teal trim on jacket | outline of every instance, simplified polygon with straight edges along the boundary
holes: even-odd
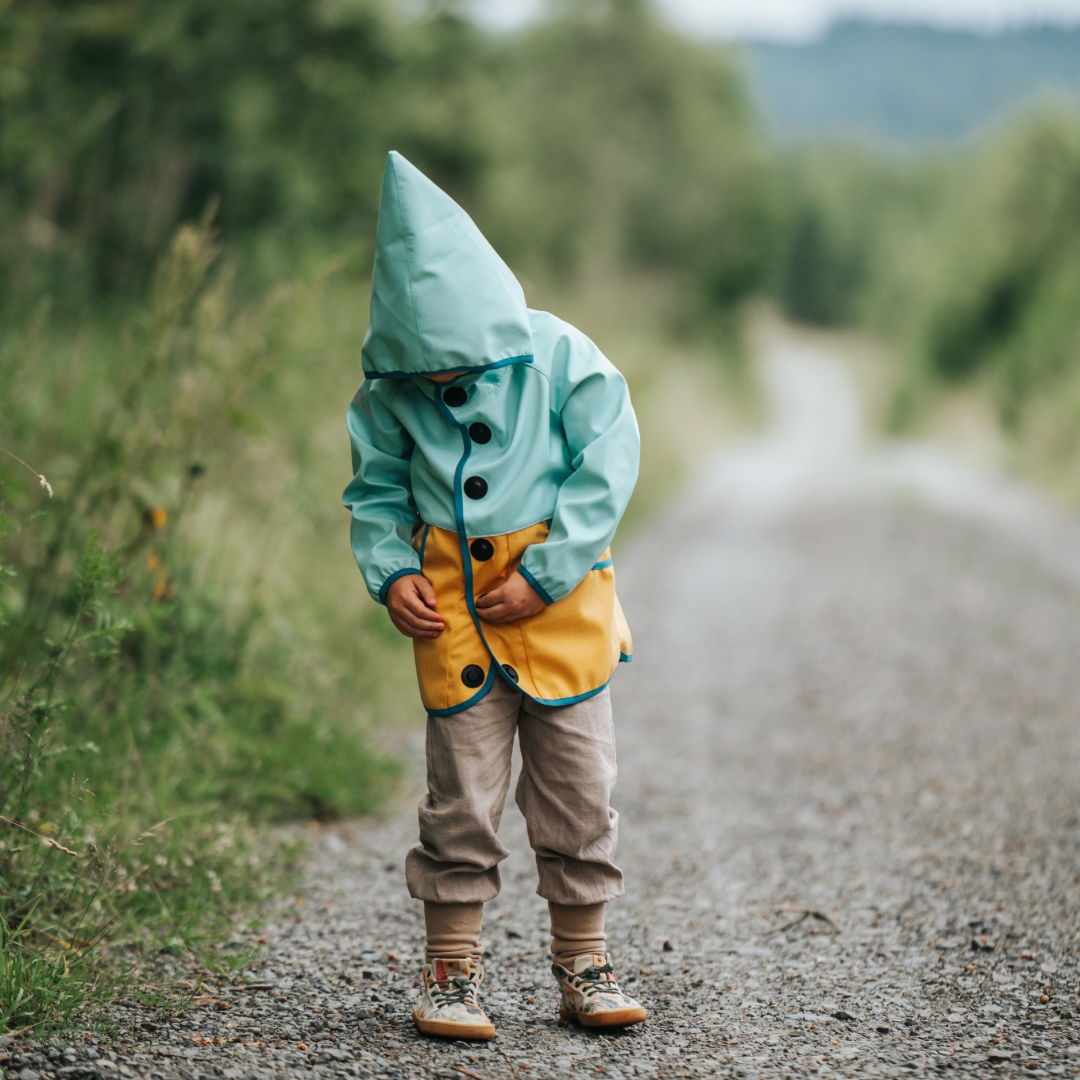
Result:
[[[533,358],[530,354],[521,356],[511,357],[485,365],[451,369],[438,371],[430,374],[464,374],[481,370],[487,370],[511,364],[532,362]],[[365,378],[369,379],[400,378],[415,378],[417,374],[403,371],[380,372],[364,371]]]
[[[422,576],[422,570],[415,568],[409,567],[397,571],[389,576],[383,583],[381,587],[377,598],[380,603],[385,605],[387,600],[387,594],[390,587],[395,581],[404,576],[412,574],[418,574]],[[422,551],[420,557],[422,561]]]
[[[542,586],[525,567],[518,565],[517,572],[521,574],[547,606],[549,606],[554,603],[553,599]]]

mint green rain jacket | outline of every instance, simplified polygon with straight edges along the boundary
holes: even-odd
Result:
[[[471,541],[498,537],[547,522],[546,539],[526,547],[515,567],[549,606],[568,598],[606,553],[632,492],[638,472],[639,434],[624,378],[583,333],[549,313],[528,309],[518,281],[462,208],[402,156],[391,151],[383,178],[368,330],[362,349],[364,380],[347,413],[354,475],[342,498],[352,513],[351,546],[371,596],[385,604],[388,586],[402,575],[421,573],[422,537],[428,528],[455,532],[461,544],[463,583],[472,612]],[[437,386],[423,375],[456,372],[454,381]],[[485,665],[486,678],[500,665]]]

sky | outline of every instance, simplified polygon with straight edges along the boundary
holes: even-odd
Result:
[[[1080,0],[653,0],[673,23],[689,33],[733,39],[749,38],[796,41],[812,39],[838,18],[855,16],[883,20],[913,22],[990,32],[1014,25],[1047,22],[1080,25]],[[542,8],[542,0],[472,0],[474,9],[483,23],[508,30],[529,20]]]

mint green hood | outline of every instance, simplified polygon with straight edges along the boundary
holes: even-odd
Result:
[[[465,372],[532,359],[533,345],[526,303],[520,284],[462,208],[399,153],[389,152],[382,185],[368,331],[362,349],[363,369],[368,378],[406,378],[442,372]]]

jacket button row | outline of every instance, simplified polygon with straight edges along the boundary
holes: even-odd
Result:
[[[470,664],[463,669],[461,673],[461,680],[468,688],[479,688],[484,682],[486,677],[484,669],[479,666],[474,664]]]
[[[483,498],[487,494],[488,488],[488,484],[483,478],[474,476],[466,479],[463,486],[464,493],[470,498],[476,500]]]
[[[478,665],[470,664],[465,667],[461,673],[462,682],[468,687],[473,689],[478,688],[484,683],[486,676],[485,670]],[[503,672],[515,683],[519,683],[519,675],[511,665],[502,665]]]
[[[449,407],[456,408],[465,404],[469,395],[465,388],[457,385],[452,385],[442,390],[442,400]],[[469,426],[469,434],[472,441],[479,444],[485,444],[491,440],[492,432],[488,425],[481,422],[475,422]]]
[[[485,562],[491,559],[494,554],[494,547],[490,540],[483,538],[473,539],[470,545],[470,551],[474,559],[478,561]]]

